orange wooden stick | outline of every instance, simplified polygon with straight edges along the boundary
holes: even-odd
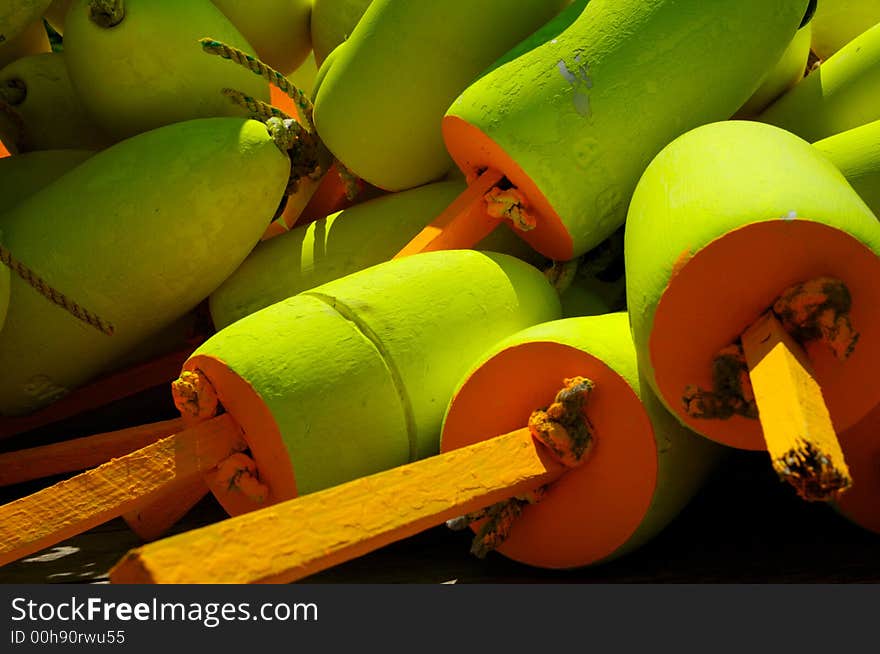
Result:
[[[489,440],[357,480],[178,535],[131,551],[109,573],[113,583],[289,583],[352,559],[452,519],[533,490],[557,479],[567,468],[548,454],[548,450],[535,442],[528,427]]]
[[[270,104],[279,109],[298,122],[302,122],[299,115],[299,110],[296,104],[290,96],[273,84],[269,84],[270,98]]]
[[[137,508],[142,503],[152,499],[174,482],[197,478],[236,451],[244,450],[246,446],[240,429],[230,415],[224,414],[161,440],[153,444],[38,492],[0,507],[0,566],[57,543]]]
[[[151,541],[162,537],[190,511],[209,491],[204,479],[199,478],[177,480],[169,484],[155,495],[146,503],[127,513],[122,516],[131,530],[144,541]]]
[[[120,457],[142,448],[185,428],[183,419],[174,419],[51,444],[43,446],[0,454],[0,487],[71,472],[75,472],[98,466],[114,458]]]
[[[330,175],[323,175],[321,179],[315,180],[305,177],[300,180],[297,192],[288,198],[287,203],[281,216],[269,224],[261,239],[265,241],[282,234],[293,228],[299,221],[306,207]],[[298,122],[302,123],[297,105],[289,95],[270,83],[270,101],[272,105],[286,113]]]
[[[482,197],[503,178],[503,173],[493,169],[487,169],[430,224],[418,234],[399,252],[395,255],[395,259],[423,252],[450,249],[464,249],[472,247],[489,234],[501,223],[502,219],[491,217],[486,213]]]
[[[339,173],[339,162],[334,162],[320,184],[316,191],[302,211],[297,224],[305,224],[326,217],[351,205],[353,201],[348,198],[346,186]],[[362,189],[363,181],[357,180],[358,187]]]
[[[328,175],[324,174],[320,179],[313,179],[309,177],[304,177],[300,179],[297,192],[288,197],[286,206],[280,217],[269,224],[261,239],[264,241],[289,231],[297,224],[304,209]]]
[[[185,348],[164,355],[149,361],[106,376],[70,393],[43,409],[27,416],[5,417],[0,418],[0,439],[6,438],[38,428],[106,405],[154,387],[169,383],[178,376],[183,364],[198,345],[189,343]]]

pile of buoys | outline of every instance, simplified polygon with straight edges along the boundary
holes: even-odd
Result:
[[[496,552],[532,566],[561,569],[600,564],[647,544],[698,492],[726,448],[766,451],[773,469],[803,500],[827,503],[868,530],[880,531],[878,452],[880,315],[880,10],[865,0],[522,0],[424,2],[291,0],[10,0],[0,16],[0,439],[159,385],[169,386],[180,418],[0,454],[0,486],[76,472],[67,480],[0,507],[0,566],[120,516],[145,540],[159,539],[201,498],[211,492],[231,518],[133,550],[111,572],[113,582],[294,581],[435,525],[472,529],[474,554]]]

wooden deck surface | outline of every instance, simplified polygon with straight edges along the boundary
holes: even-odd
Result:
[[[733,452],[702,492],[666,530],[642,549],[613,562],[587,569],[568,571],[541,571],[511,562],[496,554],[481,561],[468,554],[469,535],[439,527],[308,579],[310,583],[688,583],[787,582],[880,583],[880,537],[850,524],[828,506],[803,503],[790,488],[777,480],[764,453]],[[129,549],[140,543],[119,518],[38,554],[0,568],[0,583],[106,583],[108,569]],[[0,443],[0,451],[52,442],[61,434],[72,437],[176,416],[165,389],[157,389],[85,416]],[[224,512],[208,497],[188,514],[175,530],[194,528],[224,518]],[[5,502],[41,488],[45,480],[0,490],[0,501]]]

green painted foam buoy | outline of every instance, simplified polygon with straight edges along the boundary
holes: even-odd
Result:
[[[812,23],[809,23],[798,31],[778,62],[765,76],[760,86],[744,105],[738,111],[736,115],[746,117],[755,115],[804,78],[810,51]]]
[[[880,4],[875,0],[819,0],[813,23],[812,48],[821,59],[827,59],[864,32],[880,22]]]
[[[256,55],[266,64],[285,75],[289,74],[302,64],[311,50],[310,16],[312,9],[312,0],[211,0],[216,5],[256,50]]]
[[[859,419],[880,399],[874,377],[880,354],[880,284],[880,223],[835,166],[811,145],[784,130],[756,122],[728,121],[696,128],[671,143],[652,162],[640,180],[629,209],[625,238],[628,308],[642,372],[670,411],[695,431],[736,448],[766,450],[762,428],[737,371],[750,374],[734,365],[733,347],[747,329],[773,307],[776,314],[787,309],[773,306],[782,295],[800,285],[831,278],[844,285],[840,290],[822,285],[817,297],[833,292],[840,318],[829,334],[831,346],[815,338],[819,324],[803,326],[804,347],[836,429],[842,431]],[[788,319],[809,318],[813,301],[803,298]],[[704,391],[713,393],[719,402],[694,403]],[[854,330],[861,335],[853,347],[848,342]]]
[[[45,28],[40,20],[35,20],[18,35],[10,39],[4,41],[0,38],[0,69],[22,57],[37,54],[51,52],[51,45]]]
[[[758,116],[757,120],[783,128],[809,141],[814,142],[833,135],[880,119],[880,23],[854,39],[815,69],[801,82],[777,100]]]
[[[518,233],[539,251],[555,260],[569,260],[593,248],[623,224],[629,199],[645,166],[672,138],[698,125],[730,117],[757,88],[766,72],[777,62],[801,23],[808,3],[787,0],[735,2],[612,0],[591,0],[572,24],[556,37],[485,75],[461,94],[449,108],[443,126],[446,146],[459,167],[472,179],[487,169],[502,173],[519,195],[518,211],[528,216]]]
[[[115,5],[120,11],[108,13],[99,9],[103,5],[97,0],[76,0],[65,19],[64,54],[72,83],[83,104],[100,127],[112,138],[121,139],[167,124],[201,117],[246,116],[248,112],[233,104],[222,93],[223,88],[232,88],[264,102],[269,102],[268,83],[248,70],[203,52],[199,39],[212,38],[251,54],[255,50],[210,0],[122,0]]]
[[[388,260],[415,234],[433,219],[465,186],[463,180],[431,184],[364,202],[331,216],[297,228],[260,244],[230,278],[211,295],[210,307],[214,325],[219,329],[247,315],[298,293]],[[539,258],[508,230],[498,230],[478,245],[479,249],[502,252],[520,257],[530,257],[533,264],[540,265]]]
[[[6,211],[56,180],[82,163],[95,153],[91,150],[43,150],[0,159],[0,212]]]
[[[0,264],[0,333],[2,333],[8,308],[10,293],[10,270],[5,266]],[[0,232],[0,243],[2,243],[2,232]]]
[[[583,275],[577,277],[560,295],[560,300],[562,305],[563,317],[570,318],[602,315],[616,312],[625,309],[625,280],[623,276],[615,280],[606,282],[592,275]]]
[[[312,102],[314,103],[320,88],[337,55],[341,51],[339,47],[330,52],[319,66],[315,76],[310,97]]]
[[[451,101],[489,64],[554,16],[565,6],[564,0],[519,0],[514,11],[505,0],[450,0],[442,3],[404,2],[373,0],[323,79],[315,103],[316,128],[330,151],[357,176],[380,188],[396,192],[442,178],[452,165],[444,146],[439,124]]]
[[[17,277],[12,279],[10,307],[0,344],[0,415],[23,414],[45,405],[112,367],[116,360],[147,337],[194,308],[230,275],[256,244],[279,203],[289,178],[290,160],[273,141],[263,123],[239,118],[214,118],[178,123],[140,135],[104,150],[0,216],[5,246],[51,285],[113,325],[116,332],[110,337],[83,323],[44,298]]]
[[[21,58],[0,70],[0,98],[8,102],[20,116],[24,127],[21,150],[80,149],[96,150],[108,146],[110,141],[87,112],[71,84],[63,53],[47,53]]]
[[[52,0],[5,0],[0,7],[0,44],[10,42],[23,33],[30,25],[40,21],[42,15]]]
[[[472,251],[450,251],[425,254],[380,264],[267,307],[223,329],[201,346],[184,366],[187,371],[199,371],[216,391],[219,401],[242,428],[262,482],[271,487],[270,501],[287,499],[437,453],[442,415],[454,388],[473,361],[492,344],[532,324],[560,317],[557,294],[539,271],[510,256]],[[211,488],[228,510],[240,513],[241,494],[226,486]]]
[[[310,52],[308,56],[303,63],[287,76],[287,79],[298,89],[311,98],[316,82],[317,74],[318,70],[315,61],[314,52]]]
[[[311,37],[317,65],[320,67],[333,50],[345,41],[352,33],[358,22],[371,3],[371,0],[314,0],[311,17]]]
[[[64,22],[67,14],[74,0],[52,0],[51,3],[44,13],[44,17],[56,32],[63,35],[64,29]]]
[[[848,181],[880,220],[880,120],[835,135],[814,143],[814,147],[831,160],[841,171]]]
[[[580,466],[569,468],[559,479],[547,486],[537,503],[523,506],[499,552],[525,564],[557,569],[581,567],[616,558],[646,543],[672,520],[696,492],[718,460],[722,449],[682,427],[663,407],[640,378],[626,312],[607,315],[560,320],[531,327],[508,338],[488,350],[456,390],[445,417],[441,445],[444,452],[517,430],[529,423],[531,412],[550,405],[564,380],[582,377],[593,383],[595,388],[583,405],[594,441]]]

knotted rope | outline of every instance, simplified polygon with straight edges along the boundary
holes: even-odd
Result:
[[[546,410],[536,410],[531,414],[528,424],[532,437],[546,447],[555,459],[568,468],[578,467],[586,460],[595,436],[593,426],[586,413],[586,404],[596,385],[590,380],[580,376],[564,380],[564,388],[558,392],[552,404]],[[455,530],[461,530],[480,520],[485,520],[476,533],[470,551],[481,559],[502,544],[509,536],[514,525],[526,505],[538,503],[544,496],[548,487],[544,486],[525,495],[506,500],[476,512],[448,521],[446,526]]]
[[[300,124],[277,108],[232,89],[224,89],[223,93],[237,104],[247,109],[256,117],[268,123],[271,117],[283,120],[288,136],[275,136],[282,131],[278,126],[270,129],[280,147],[291,156],[292,170],[287,189],[287,196],[296,192],[299,180],[306,176],[316,180],[328,169],[333,158],[317,135],[313,118],[314,109],[311,100],[281,73],[275,70],[257,58],[227,44],[210,38],[203,38],[199,42],[204,52],[229,60],[242,66],[265,79],[293,100],[299,113]],[[337,160],[336,165],[338,175],[344,186],[347,200],[354,200],[362,189],[363,182]]]
[[[337,159],[336,164],[337,173],[345,189],[346,198],[350,201],[356,199],[363,187],[363,181],[353,173],[339,161]]]
[[[177,409],[185,419],[199,422],[214,417],[220,410],[219,399],[215,389],[206,376],[199,370],[193,371],[183,371],[177,380],[172,383],[172,398]]]
[[[504,189],[495,186],[484,196],[488,215],[498,218],[504,218],[510,220],[514,227],[522,231],[532,231],[537,225],[537,218],[529,212],[527,198],[515,187]]]
[[[228,490],[234,490],[240,492],[252,502],[257,504],[262,503],[268,498],[269,488],[259,480],[256,462],[245,453],[239,452],[233,454],[218,465],[217,470],[216,482]]]
[[[286,195],[293,195],[297,191],[300,180],[304,178],[319,179],[323,173],[320,163],[321,144],[314,134],[306,131],[301,124],[292,119],[283,119],[272,117],[266,121],[268,131],[280,149],[289,155],[291,162],[291,168]]]
[[[814,341],[821,341],[832,350],[838,360],[848,359],[860,337],[850,323],[851,295],[845,283],[835,278],[821,277],[806,282],[795,284],[784,291],[769,309],[778,319],[785,330],[801,345]],[[704,419],[727,419],[735,415],[757,420],[758,411],[742,346],[738,342],[722,348],[712,362],[712,390],[704,390],[695,385],[687,385],[682,398],[685,410],[692,417]]]
[[[544,270],[544,275],[555,289],[560,295],[566,291],[571,285],[576,277],[579,269],[581,259],[575,259],[563,262],[559,261],[553,261],[549,267]]]

